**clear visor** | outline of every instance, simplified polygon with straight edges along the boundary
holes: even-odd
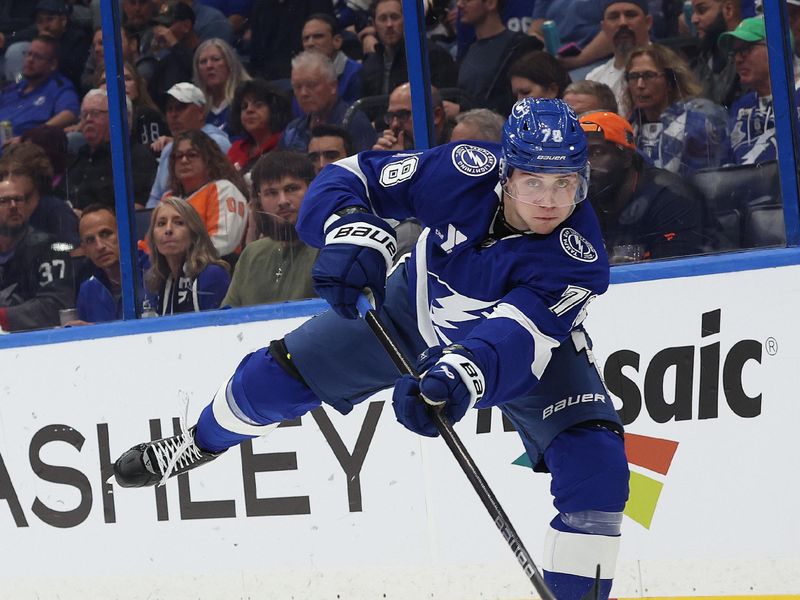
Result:
[[[568,171],[559,172],[554,170],[548,173],[528,173],[520,171],[514,171],[503,186],[503,191],[510,197],[515,200],[526,204],[551,207],[559,207],[572,206],[584,200],[587,194],[588,186],[588,167],[580,172]]]

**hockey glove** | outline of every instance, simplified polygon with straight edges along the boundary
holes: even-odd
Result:
[[[359,212],[344,215],[332,223],[326,231],[325,244],[321,250],[312,270],[314,288],[320,296],[327,301],[335,312],[344,318],[355,319],[359,317],[356,305],[357,298],[368,287],[375,299],[376,309],[379,310],[384,300],[387,271],[392,264],[397,247],[395,233],[387,223],[372,213]]]
[[[429,411],[442,407],[445,417],[452,423],[456,423],[483,397],[485,390],[485,379],[479,366],[474,362],[472,354],[460,345],[454,345],[443,349],[429,349],[421,356],[419,362],[423,369],[439,355],[430,370],[424,372],[419,380],[410,375],[405,375],[396,381],[393,396],[393,407],[398,421],[409,430],[428,437],[437,437],[438,431]]]

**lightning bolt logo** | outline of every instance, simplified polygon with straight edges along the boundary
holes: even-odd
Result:
[[[447,334],[459,329],[461,324],[488,316],[488,309],[497,304],[500,300],[483,301],[463,295],[453,289],[436,275],[429,272],[429,276],[439,283],[431,288],[433,298],[430,308],[431,321],[438,336],[442,342],[449,344],[453,342]]]

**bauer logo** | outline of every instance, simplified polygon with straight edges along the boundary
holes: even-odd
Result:
[[[476,177],[481,176],[493,170],[497,163],[497,158],[489,151],[481,147],[465,144],[459,144],[452,151],[452,161],[457,170],[466,175]]]
[[[576,259],[583,262],[593,262],[597,260],[598,256],[597,252],[590,242],[575,230],[567,227],[562,229],[560,235],[560,242],[562,247],[567,254]]]

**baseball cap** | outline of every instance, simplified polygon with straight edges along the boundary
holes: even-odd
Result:
[[[206,99],[203,93],[199,88],[192,84],[187,82],[181,82],[174,85],[166,92],[168,96],[171,96],[180,102],[187,104],[194,104],[201,107],[206,107]]]
[[[56,15],[67,15],[69,11],[66,2],[63,0],[38,0],[35,7],[35,12],[43,12]]]
[[[602,134],[605,140],[619,145],[630,150],[635,151],[634,134],[632,126],[626,119],[615,113],[603,111],[592,111],[582,115],[579,119],[582,128],[586,134],[598,133]]]
[[[621,3],[625,3],[632,4],[637,6],[643,11],[644,15],[649,15],[649,4],[648,0],[606,0],[603,4],[603,15],[608,7],[614,4]]]
[[[729,51],[734,41],[734,38],[750,43],[759,42],[764,41],[766,37],[764,16],[746,18],[741,21],[737,27],[732,31],[722,33],[719,37],[718,46],[724,51]]]
[[[196,20],[196,16],[194,10],[188,5],[180,1],[174,1],[163,4],[157,14],[153,17],[153,21],[162,25],[169,26],[178,21],[189,20],[194,24]]]
[[[787,4],[798,6],[800,6],[800,0],[787,0]]]

